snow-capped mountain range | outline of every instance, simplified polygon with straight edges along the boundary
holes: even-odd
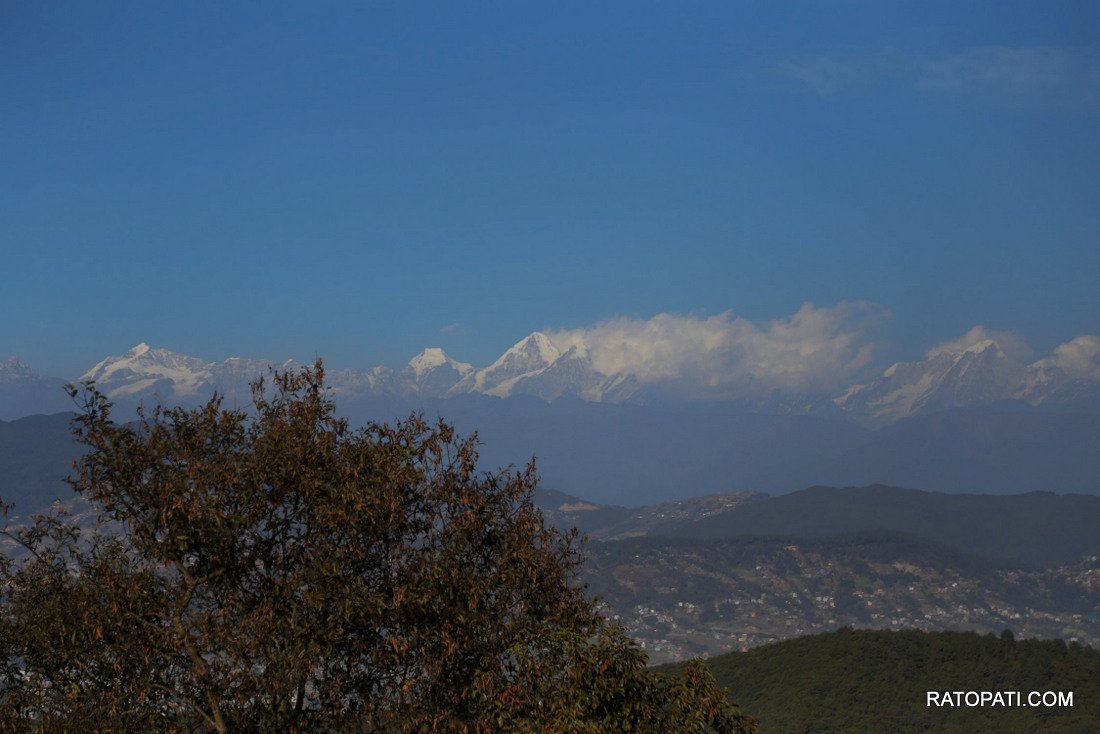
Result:
[[[1028,363],[1010,355],[997,340],[976,329],[959,341],[931,350],[923,361],[893,364],[876,378],[850,387],[837,396],[792,394],[775,391],[742,396],[732,403],[744,411],[786,413],[844,413],[872,426],[945,409],[1011,401],[1037,407],[1068,407],[1100,412],[1100,337],[1082,336],[1057,348],[1050,356]],[[592,402],[644,402],[655,395],[675,395],[675,386],[638,380],[639,370],[622,369],[611,375],[597,370],[583,345],[573,344],[562,350],[543,332],[534,332],[512,346],[483,369],[455,360],[438,347],[423,350],[399,370],[388,368],[330,370],[326,377],[335,397],[447,398],[476,393],[501,398],[527,394],[549,401],[568,396]],[[295,363],[239,358],[211,362],[141,343],[121,356],[107,357],[77,379],[94,381],[99,389],[117,403],[128,405],[143,401],[194,404],[219,390],[230,402],[247,403],[249,381],[273,368],[288,369]],[[14,358],[0,363],[0,420],[25,415],[39,394],[43,412],[59,411],[61,380],[45,377]]]
[[[632,396],[636,383],[626,377],[599,374],[575,346],[562,354],[545,334],[537,331],[519,341],[488,366],[480,369],[454,359],[437,347],[424,349],[399,370],[381,366],[368,370],[338,370],[327,373],[327,381],[336,397],[382,395],[405,397],[447,398],[465,394],[479,394],[503,398],[523,394],[537,396],[549,401],[568,395],[592,401],[623,401]],[[232,399],[244,399],[248,394],[248,381],[272,368],[289,369],[296,365],[291,361],[277,365],[270,361],[233,358],[208,364],[199,359],[141,343],[122,356],[107,357],[78,379],[94,381],[99,390],[114,400],[156,399],[186,402],[210,395],[215,389]]]
[[[893,364],[879,377],[870,383],[852,386],[845,394],[835,399],[836,404],[849,412],[873,417],[877,422],[886,423],[912,415],[974,404],[988,403],[1017,397],[1026,381],[1026,367],[1008,357],[994,340],[982,340],[958,352],[945,351],[933,354],[923,361]]]
[[[995,339],[986,338],[951,349],[931,350],[924,361],[892,364],[880,377],[866,384],[855,385],[833,401],[845,411],[875,425],[882,425],[908,417],[942,410],[1011,401],[1036,407],[1066,407],[1094,411],[1100,409],[1100,337],[1082,336],[1058,348],[1052,355],[1028,364],[1009,355]]]

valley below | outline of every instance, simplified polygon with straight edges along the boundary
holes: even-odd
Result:
[[[1100,540],[1095,534],[1100,498],[1042,493],[997,497],[940,494],[880,486],[860,488],[814,488],[779,497],[747,493],[722,494],[634,509],[605,507],[548,491],[538,495],[548,518],[560,526],[577,526],[588,531],[583,581],[647,652],[653,664],[751,649],[762,644],[845,627],[889,630],[968,631],[999,634],[1007,628],[1020,638],[1056,638],[1100,648]],[[1060,522],[1062,529],[1056,541],[1047,530]],[[757,534],[744,533],[746,518],[757,527]],[[892,517],[881,509],[905,508]],[[801,517],[809,523],[797,534]]]
[[[606,601],[608,614],[619,620],[647,652],[653,664],[748,649],[766,643],[850,626],[871,629],[969,630],[996,634],[1008,628],[1021,638],[1057,638],[1100,647],[1100,557],[1089,555],[1076,564],[1041,570],[997,567],[907,538],[887,535],[863,535],[824,541],[760,540],[700,541],[645,538],[590,544],[590,563],[583,576],[593,593]]]
[[[682,486],[665,489],[664,500],[632,507],[602,503],[608,492],[568,494],[544,482],[533,497],[548,523],[562,529],[577,528],[586,537],[581,580],[657,664],[754,648],[767,643],[845,627],[897,630],[1012,632],[1021,638],[1056,638],[1100,648],[1100,495],[1046,491],[998,495],[929,491],[880,484],[815,486],[784,494],[738,491],[692,496]],[[62,483],[79,451],[71,436],[69,413],[0,422],[0,496],[16,505],[10,522],[17,524],[61,499],[83,526],[95,524],[95,514]],[[512,436],[511,443],[489,441],[489,466],[495,465],[502,444],[522,456],[516,437],[533,424],[567,442],[627,425],[622,406],[538,402],[521,423],[513,420],[523,406],[502,400],[455,401],[448,404],[462,421],[490,425],[490,436]],[[575,463],[554,461],[567,448],[546,442],[550,477],[579,476],[579,486],[596,489],[615,478],[612,471],[603,479],[585,472],[596,460]],[[637,474],[661,464],[666,475],[692,463],[692,453],[666,459],[654,451],[638,459]],[[996,445],[1018,418],[1048,418],[1041,413],[991,413],[984,425],[1000,427],[986,442]],[[1078,433],[1079,453],[1087,459],[1073,470],[1080,478],[1097,458],[1092,424]],[[639,499],[657,493],[632,484],[630,472],[618,476],[618,497]],[[713,431],[713,441],[695,449],[699,456],[721,456],[716,444],[725,433]],[[614,421],[578,420],[577,410],[590,419],[605,407],[617,413]],[[10,540],[0,538],[0,551],[18,552]],[[497,412],[463,415],[462,406]],[[780,432],[789,422],[807,419],[786,418],[772,428]],[[755,440],[766,441],[774,433],[758,431]],[[686,431],[678,441],[686,446],[694,432]],[[771,418],[749,415],[758,427]],[[709,472],[720,474],[720,462],[711,461]],[[651,431],[635,422],[635,431]],[[565,430],[564,423],[585,428]]]

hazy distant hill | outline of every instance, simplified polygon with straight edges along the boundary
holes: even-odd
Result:
[[[453,398],[413,401],[396,397],[338,401],[338,410],[358,424],[368,419],[392,420],[419,408],[429,417],[441,415],[456,424],[461,433],[479,431],[483,468],[524,463],[536,455],[544,486],[562,488],[589,501],[611,505],[636,506],[727,491],[788,492],[817,484],[856,486],[878,483],[949,492],[1002,493],[1042,490],[1100,494],[1100,417],[1087,414],[1026,412],[986,408],[942,412],[872,431],[849,422],[811,416],[731,413],[719,404],[619,405],[564,399],[549,403],[530,396],[502,399],[473,394]],[[30,424],[10,423],[16,433]]]
[[[48,414],[71,409],[73,405],[64,388],[65,380],[45,376],[21,360],[16,358],[0,361],[0,421],[8,421],[36,414]]]
[[[445,400],[408,401],[401,398],[339,401],[338,410],[358,423],[366,419],[392,419],[419,407],[430,417],[440,415],[453,422],[462,433],[478,431],[483,467],[523,463],[536,456],[544,486],[564,489],[589,501],[611,505],[634,506],[731,490],[781,489],[775,486],[761,487],[756,480],[771,475],[775,469],[850,450],[866,439],[870,431],[853,423],[809,416],[775,415],[731,412],[722,404],[682,403],[647,405],[597,403],[565,398],[549,403],[529,395],[503,399],[478,395],[464,395]],[[804,484],[782,487],[782,491],[801,488]]]
[[[601,503],[629,506],[732,490],[783,493],[817,484],[852,486],[880,483],[950,492],[1003,493],[1039,490],[1100,494],[1100,415],[981,408],[946,411],[871,431],[850,422],[809,416],[732,413],[718,404],[614,405],[562,400],[549,404],[534,398],[493,399],[474,395],[423,404],[429,415],[442,415],[455,421],[462,431],[477,429],[483,442],[483,457],[489,465],[522,461],[537,454],[544,483]],[[344,411],[349,415],[391,418],[407,411],[408,403],[349,403]]]
[[[882,531],[925,539],[980,558],[1037,568],[1075,562],[1087,555],[1100,555],[1100,496],[1038,492],[1010,495],[951,494],[877,485],[862,487],[837,488],[818,486],[774,497],[756,492],[715,494],[631,508],[601,505],[555,490],[538,489],[535,500],[550,522],[561,527],[576,527],[596,541],[642,536],[693,539],[771,538],[816,539]]]
[[[71,414],[56,414],[47,416],[32,416],[9,422],[0,421],[0,500],[16,503],[16,512],[20,514],[41,510],[59,498],[67,500],[75,495],[63,481],[70,473],[72,461],[80,454],[80,447],[74,442],[70,427]]]
[[[1009,404],[997,408],[993,406],[948,410],[907,419],[868,434],[864,440],[836,452],[818,455],[783,466],[771,466],[759,474],[755,486],[768,492],[818,484],[838,486],[882,483],[953,492],[1022,492],[1031,490],[1100,493],[1100,413],[1042,412]]]
[[[596,504],[556,490],[540,488],[536,490],[534,500],[548,522],[560,528],[575,527],[593,540],[609,540],[638,536],[667,534],[670,529],[685,522],[705,518],[745,504],[766,499],[767,495],[759,493],[723,493],[682,499],[634,508]]]
[[[1100,554],[1100,497],[1042,492],[1002,496],[939,493],[875,485],[864,487],[832,488],[819,486],[750,503],[704,518],[672,524],[663,530],[668,535],[695,538],[731,538],[745,535],[818,538],[871,530],[890,530],[926,538],[978,555],[1037,566],[1047,566],[1076,561],[1084,555]]]
[[[873,451],[861,462],[852,447],[876,436],[859,427],[805,416],[729,415],[712,406],[680,406],[661,411],[653,406],[614,405],[562,400],[551,404],[534,398],[496,399],[476,395],[429,403],[428,417],[444,412],[464,433],[480,427],[483,468],[495,467],[537,456],[544,487],[566,488],[583,502],[613,507],[596,513],[574,509],[569,521],[598,539],[654,532],[716,537],[749,534],[817,536],[882,528],[917,534],[977,553],[1039,564],[1068,561],[1099,550],[1092,541],[1100,524],[1100,497],[1045,494],[1004,498],[919,492],[882,487],[860,490],[808,490],[747,503],[745,492],[713,494],[715,488],[766,487],[773,491],[799,489],[815,482],[788,484],[778,479],[807,452],[852,458],[848,475],[895,476],[884,468],[880,474],[866,468],[877,459]],[[926,427],[912,433],[907,423],[882,430],[924,449],[924,463],[936,466],[936,457],[953,450],[988,450],[1003,458],[1009,468],[988,475],[988,483],[976,485],[943,477],[929,488],[1002,492],[1020,489],[1020,469],[1013,485],[1008,477],[1014,461],[1025,463],[1036,440],[1050,447],[1051,481],[1043,481],[1036,461],[1034,485],[1061,491],[1076,486],[1057,473],[1079,473],[1079,483],[1095,487],[1100,473],[1087,459],[1057,461],[1052,450],[1061,441],[1073,457],[1074,433],[1093,431],[1090,417],[1014,412],[1002,421],[991,415],[967,438],[936,443],[941,416],[919,419]],[[22,511],[38,510],[69,491],[62,483],[78,450],[69,432],[70,413],[0,422],[0,495],[18,500]],[[407,414],[403,400],[347,405],[354,418],[387,418]],[[1055,426],[1048,431],[1029,438],[1029,426]],[[1076,443],[1086,454],[1091,438]],[[921,465],[920,452],[914,447],[914,465]],[[1018,437],[1001,444],[999,435]],[[777,486],[764,484],[769,475]]]
[[[811,732],[862,733],[869,732],[967,734],[1033,734],[1083,734],[1096,731],[1100,716],[1100,651],[1059,641],[1015,640],[992,635],[944,632],[842,630],[793,639],[711,659],[706,663],[743,709],[759,718],[761,733]],[[1073,706],[1057,708],[997,707],[927,707],[927,691],[976,691],[1073,691]]]
[[[741,485],[740,477],[767,464],[782,463],[785,457],[842,450],[864,435],[865,430],[853,425],[834,425],[816,418],[792,416],[728,415],[712,407],[695,405],[660,411],[650,407],[559,401],[552,404],[530,397],[505,400],[480,396],[466,396],[426,404],[426,416],[444,415],[464,433],[479,431],[482,467],[488,469],[512,463],[522,464],[536,455],[544,486],[566,488],[588,501],[626,506],[694,497]],[[46,487],[39,481],[16,487],[28,475],[65,477],[72,456],[45,445],[59,439],[68,446],[68,415],[48,416],[51,432],[45,432],[32,422],[16,421],[6,424],[8,443],[0,443],[0,453],[17,453],[0,462],[0,492],[6,487],[28,498]],[[341,412],[359,422],[372,418],[391,420],[413,409],[403,400],[341,403]],[[21,467],[18,477],[2,469],[16,464]]]

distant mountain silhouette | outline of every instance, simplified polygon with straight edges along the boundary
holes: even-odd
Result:
[[[461,433],[478,432],[483,469],[525,463],[536,456],[543,485],[567,491],[593,503],[631,507],[731,491],[760,491],[777,494],[815,485],[848,486],[883,484],[946,492],[1015,493],[1034,490],[1100,494],[1100,419],[1097,415],[988,408],[946,411],[904,421],[872,432],[850,421],[818,417],[729,412],[721,404],[682,403],[644,405],[595,403],[566,398],[549,403],[529,395],[504,399],[475,394],[447,399],[410,399],[393,396],[355,399],[337,397],[338,411],[359,425],[369,420],[391,421],[417,410],[452,421]],[[58,425],[52,435],[31,422],[15,421],[6,425],[10,443],[0,445],[1,461],[38,475],[66,476],[69,459],[48,465],[57,449],[40,446],[25,457],[25,448],[11,448],[17,436],[27,446],[59,439],[68,445],[67,417],[50,417]],[[25,486],[0,469],[0,493],[28,495]],[[134,415],[119,408],[118,420]]]
[[[71,473],[71,463],[81,454],[81,448],[74,440],[70,426],[72,414],[63,413],[46,416],[32,416],[9,422],[0,421],[0,499],[7,503],[15,502],[17,514],[25,515],[45,508],[57,499],[68,500],[75,496],[63,480]]]
[[[782,465],[773,465],[746,479],[749,486],[772,492],[818,484],[838,486],[884,483],[950,492],[1013,493],[1034,490],[1089,493],[1100,493],[1100,413],[1044,412],[1010,403],[1004,405],[946,410],[901,421],[866,435],[865,439],[835,452],[824,453]]]
[[[73,405],[64,389],[65,380],[45,376],[18,358],[12,358],[0,362],[0,421],[8,421],[36,414],[48,414],[71,409]]]
[[[746,536],[772,536],[798,538],[819,538],[879,530],[900,532],[938,542],[976,555],[1039,567],[1052,566],[1077,561],[1083,556],[1100,554],[1100,497],[1042,492],[1000,496],[990,495],[949,494],[877,485],[862,487],[835,488],[819,486],[746,504],[707,517],[671,524],[662,530],[669,536],[706,539]]]

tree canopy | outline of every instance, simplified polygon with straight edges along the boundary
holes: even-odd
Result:
[[[18,731],[72,731],[579,732],[750,732],[754,727],[699,664],[671,677],[647,669],[645,656],[576,581],[582,559],[578,537],[546,526],[530,498],[538,480],[533,462],[523,470],[482,471],[477,468],[476,436],[458,437],[452,425],[418,416],[354,430],[335,413],[319,363],[254,382],[251,410],[228,409],[217,395],[199,409],[156,407],[132,423],[115,423],[109,401],[90,384],[70,388],[81,409],[73,426],[87,450],[69,483],[100,512],[101,523],[90,531],[58,511],[4,532],[18,541],[23,554],[0,557],[0,719]]]
[[[1097,731],[1100,720],[1100,651],[1073,641],[1029,639],[1017,640],[1011,632],[981,635],[975,632],[855,629],[843,627],[834,632],[803,636],[711,658],[706,663],[721,684],[733,687],[741,701],[757,715],[765,732],[889,732],[893,734],[970,734],[981,731],[1002,734],[1078,734]],[[942,704],[945,692],[974,691],[1003,692],[1002,705],[929,705],[928,692],[935,692]],[[1041,697],[1028,706],[1030,693],[1072,692],[1072,705],[1047,706]],[[674,665],[660,668],[672,672],[681,667]]]

